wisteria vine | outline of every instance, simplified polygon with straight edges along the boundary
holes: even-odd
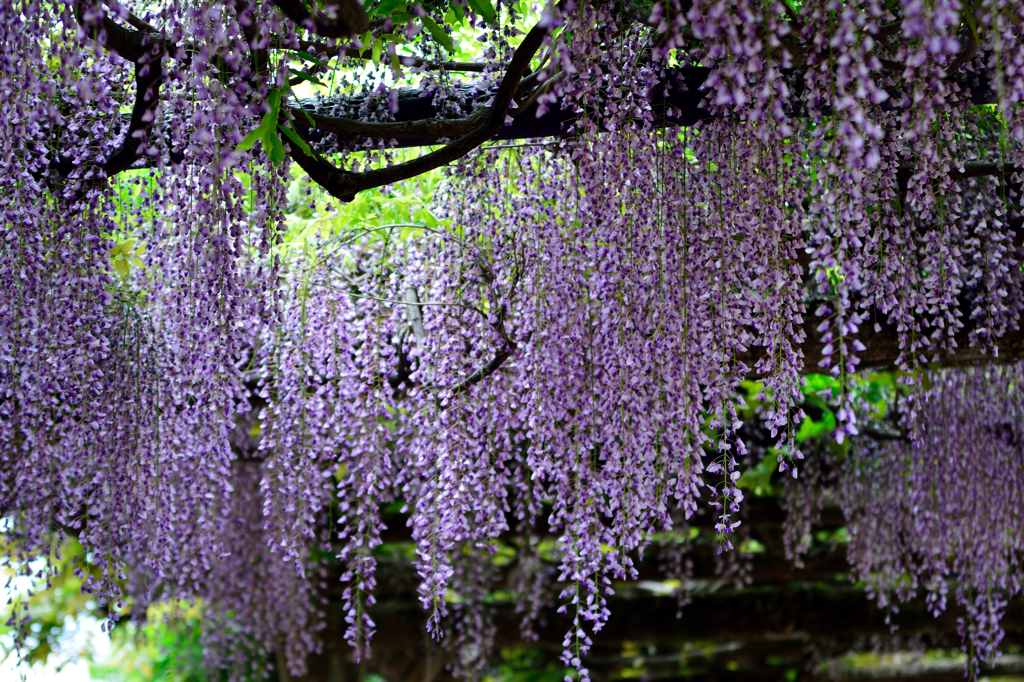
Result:
[[[722,552],[733,549],[745,493],[737,483],[744,468],[767,456],[790,478],[788,548],[797,559],[827,486],[847,513],[852,570],[883,605],[924,592],[937,613],[951,593],[964,612],[960,632],[972,661],[991,662],[998,653],[1001,613],[1020,589],[1021,473],[1021,200],[1024,7],[1009,0],[905,0],[594,2],[404,3],[390,15],[373,2],[367,33],[355,36],[327,12],[297,23],[293,2],[0,1],[0,287],[0,500],[9,566],[47,581],[64,538],[74,536],[86,551],[74,560],[113,622],[159,601],[202,602],[209,663],[240,679],[280,659],[297,675],[317,648],[325,575],[339,565],[347,640],[357,660],[370,655],[383,507],[400,507],[408,519],[429,633],[455,650],[454,672],[471,677],[485,671],[494,633],[487,606],[500,542],[520,548],[513,588],[528,633],[550,599],[569,620],[562,660],[585,680],[592,635],[608,621],[615,583],[635,579],[643,552],[688,529],[692,514],[710,509]],[[430,222],[340,230],[296,246],[287,243],[290,157],[321,190],[340,199],[431,170],[441,177]],[[842,457],[802,443],[806,373],[830,375]],[[898,370],[882,440],[856,387],[864,364]],[[483,143],[520,118],[568,114],[560,137],[495,147]],[[480,33],[478,62],[451,63],[457,25]],[[435,115],[403,123],[397,103],[413,86]],[[763,406],[753,420],[766,439],[748,443],[744,394]],[[395,147],[426,142],[442,146],[409,161]],[[312,105],[292,92],[304,80],[321,84]],[[681,126],[685,96],[701,112],[695,125]],[[540,536],[554,538],[554,569],[537,548]],[[16,605],[10,622],[26,637],[29,613]],[[687,565],[678,546],[666,565],[681,575]]]

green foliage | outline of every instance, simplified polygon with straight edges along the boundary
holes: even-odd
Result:
[[[82,546],[75,539],[69,539],[49,558],[53,571],[48,580],[34,573],[34,566],[30,563],[28,567],[6,564],[0,565],[0,577],[5,583],[11,575],[19,574],[11,600],[3,610],[0,621],[6,623],[10,615],[12,606],[25,602],[33,625],[21,653],[24,661],[31,665],[48,663],[52,656],[61,653],[60,641],[69,633],[79,628],[78,619],[85,618],[104,620],[113,610],[120,616],[127,615],[128,607],[112,609],[99,606],[89,594],[84,594],[81,589],[86,576],[100,577],[101,571],[99,567],[87,563]],[[5,655],[12,654],[10,635],[14,634],[8,627],[1,626],[0,634],[6,635],[1,646]],[[32,578],[24,577],[26,568],[33,572]],[[88,649],[81,654],[86,655],[91,653]]]
[[[129,277],[130,273],[133,268],[143,268],[143,263],[140,257],[144,254],[145,248],[141,243],[137,244],[135,238],[129,238],[122,241],[116,242],[111,252],[111,265],[115,272],[123,278]]]
[[[809,374],[804,378],[802,407],[806,415],[794,437],[797,443],[824,442],[838,455],[845,456],[850,442],[838,443],[831,438],[837,426],[836,411],[843,387],[841,380],[824,374]],[[850,377],[846,388],[848,399],[871,408],[865,412],[868,422],[879,421],[886,417],[891,403],[900,395],[905,395],[914,383],[927,380],[927,373],[922,371],[911,375],[897,371],[881,371]],[[769,456],[743,470],[738,483],[739,487],[758,496],[775,496],[778,492],[770,482],[778,470],[777,459],[778,451],[770,447]],[[755,423],[766,402],[772,400],[760,382],[744,381],[741,385],[743,400],[737,411],[745,423]]]
[[[201,627],[201,614],[198,608],[179,609],[165,606],[150,609],[152,618],[140,627],[133,625],[115,629],[112,639],[112,655],[106,660],[89,665],[92,678],[119,682],[208,682],[219,678],[208,673],[203,667],[203,648],[200,641]]]
[[[574,670],[568,670],[558,663],[553,661],[543,652],[537,649],[526,647],[507,647],[502,649],[496,675],[484,678],[485,682],[561,682],[568,674],[573,680],[577,677]]]
[[[490,0],[469,0],[470,4],[488,23],[492,23],[495,19],[496,13]]]
[[[281,110],[282,97],[285,89],[278,88],[271,91],[267,100],[269,108],[258,127],[246,135],[237,148],[238,151],[246,151],[252,148],[256,141],[260,141],[266,154],[274,164],[279,164],[285,160],[285,152],[283,144],[277,133],[278,129],[286,133],[290,139],[299,140],[298,145],[307,153],[312,153],[308,145],[303,141],[289,128],[279,122]]]
[[[751,492],[757,496],[769,496],[774,493],[771,483],[772,475],[778,470],[778,465],[775,459],[770,457],[765,457],[754,466],[747,469],[743,472],[737,482],[738,487]]]
[[[425,27],[430,33],[436,41],[443,45],[448,53],[450,54],[455,52],[455,46],[450,36],[428,15],[421,18]]]
[[[391,246],[405,240],[419,237],[427,231],[435,231],[446,227],[432,212],[433,195],[444,180],[441,171],[434,171],[396,185],[389,189],[377,189],[359,193],[352,202],[342,203],[329,196],[298,169],[293,167],[293,179],[288,192],[287,229],[278,248],[279,253],[287,259],[301,256],[314,259],[330,251],[364,239],[382,244],[383,259]]]
[[[73,537],[49,558],[54,571],[48,580],[19,578],[13,598],[26,600],[33,625],[20,655],[29,666],[65,663],[70,658],[80,658],[90,661],[90,673],[93,678],[121,682],[205,682],[221,679],[209,675],[203,668],[203,648],[200,642],[202,605],[174,604],[157,604],[149,608],[142,624],[131,621],[132,604],[129,599],[121,608],[102,607],[81,589],[86,576],[101,577],[102,568],[90,563],[81,545]],[[110,655],[99,661],[91,640],[79,651],[68,651],[67,640],[72,633],[91,629],[89,625],[106,620],[113,610],[120,620],[110,633]],[[17,655],[13,648],[12,632],[5,626],[0,626],[0,657]],[[5,565],[0,568],[0,579],[6,579],[20,567]],[[10,603],[0,616],[5,623],[10,615]]]

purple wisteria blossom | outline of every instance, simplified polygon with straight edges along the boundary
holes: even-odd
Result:
[[[7,564],[46,582],[62,539],[75,535],[86,551],[74,563],[112,622],[162,600],[202,604],[207,663],[240,680],[281,660],[297,676],[318,647],[327,570],[340,565],[346,637],[357,661],[370,655],[383,507],[393,505],[407,516],[429,634],[455,652],[453,670],[466,678],[484,674],[496,632],[488,610],[500,541],[514,538],[520,556],[509,586],[529,633],[548,603],[570,618],[561,660],[587,681],[584,658],[610,612],[616,582],[636,579],[644,551],[682,533],[698,510],[712,515],[721,553],[741,544],[741,473],[755,458],[743,436],[746,382],[757,380],[755,426],[769,434],[762,450],[788,479],[786,550],[798,560],[827,486],[848,517],[852,572],[884,606],[923,592],[937,613],[951,595],[965,611],[960,632],[973,661],[991,662],[999,651],[1001,614],[1021,589],[1024,402],[1019,348],[1022,278],[1020,178],[1024,156],[1024,8],[1011,0],[806,1],[697,0],[638,6],[576,0],[528,7],[507,0],[444,6],[479,35],[481,61],[451,66],[439,52],[454,40],[437,7],[418,4],[372,21],[366,35],[327,39],[322,15],[295,24],[272,2],[0,1],[0,504]],[[438,141],[431,221],[365,231],[350,225],[288,249],[289,186],[305,181],[350,201],[347,182],[414,167],[394,147]],[[834,378],[838,454],[800,441],[807,373]],[[873,409],[857,396],[858,375],[868,363],[897,371],[890,417],[901,437],[880,441],[862,432]],[[492,146],[483,143],[528,112],[566,117],[560,136]],[[414,87],[436,113],[422,140],[400,126],[402,86]],[[321,82],[320,101],[306,108],[292,90],[308,80]],[[674,578],[687,575],[686,548],[676,545],[665,562]],[[688,87],[699,120],[683,122],[676,97]],[[25,603],[15,603],[10,622],[23,639],[30,626]],[[719,563],[741,583],[747,568],[731,554]],[[537,50],[513,80],[522,42]],[[517,85],[508,110],[491,108],[507,91]],[[451,82],[458,71],[481,76],[470,85]],[[543,558],[537,536],[554,539]]]

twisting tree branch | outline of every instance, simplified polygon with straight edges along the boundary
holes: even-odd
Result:
[[[161,43],[153,43],[153,49],[148,54],[148,59],[144,58],[135,64],[135,73],[136,95],[128,128],[121,146],[103,165],[104,174],[110,177],[130,168],[143,154],[146,141],[156,119],[156,114],[159,103],[159,90],[163,82],[163,72],[161,62],[165,49]]]
[[[470,133],[487,119],[489,108],[482,103],[486,97],[478,95],[462,106],[467,115],[457,119],[444,119],[423,115],[403,120],[384,122],[363,121],[345,117],[332,117],[308,111],[300,100],[298,107],[290,107],[290,112],[298,125],[307,131],[312,130],[336,135],[341,142],[357,142],[364,139],[395,140],[399,142],[398,146],[413,146],[455,138]],[[562,71],[541,83],[536,72],[521,79],[514,98],[519,107],[507,113],[513,117],[519,116],[535,103],[537,97],[562,77]]]
[[[513,355],[517,349],[514,347],[504,347],[495,352],[494,356],[487,364],[476,371],[455,387],[452,391],[452,395],[459,395],[467,391],[475,385],[497,372],[509,357]]]
[[[311,179],[341,201],[351,201],[359,191],[397,182],[432,170],[463,157],[495,135],[504,125],[509,106],[517,92],[531,61],[550,30],[548,26],[538,24],[525,37],[513,56],[489,107],[476,109],[469,117],[474,127],[464,136],[440,149],[411,161],[384,168],[358,173],[339,169],[316,153],[309,155],[297,144],[288,139],[292,157],[309,175]]]
[[[302,0],[274,0],[274,4],[289,18],[296,23],[311,29],[315,33],[326,38],[344,38],[366,31],[369,26],[369,19],[362,5],[356,0],[330,0],[324,4],[327,12],[312,13]],[[334,17],[330,16],[332,9]]]
[[[103,47],[133,63],[136,91],[133,108],[121,146],[101,166],[107,177],[111,177],[131,167],[142,157],[145,143],[156,119],[156,111],[159,105],[159,90],[165,78],[161,62],[168,49],[162,35],[156,32],[149,24],[130,14],[129,21],[141,30],[131,30],[116,23],[104,12],[98,16],[89,16],[90,13],[103,12],[95,8],[87,9],[83,1],[79,0],[74,7],[76,19],[90,37],[97,41],[102,32],[106,37]],[[56,155],[51,168],[65,179],[75,168],[68,160]]]
[[[132,30],[122,26],[114,21],[98,6],[87,6],[84,0],[77,0],[74,5],[74,14],[79,24],[90,38],[98,41],[100,34],[105,34],[105,41],[101,44],[104,48],[133,63],[137,63],[144,58],[154,42],[161,39],[159,34],[145,30]]]
[[[979,46],[978,38],[976,28],[976,20],[973,15],[970,5],[969,4],[964,7],[962,13],[961,22],[967,25],[968,31],[966,44],[951,64],[948,70],[949,74],[954,74],[963,66],[969,62],[976,52]]]
[[[454,138],[471,132],[485,120],[488,108],[478,104],[468,116],[460,119],[423,119],[412,121],[384,122],[367,122],[341,117],[329,117],[314,113],[303,114],[302,109],[291,107],[293,119],[300,128],[309,128],[307,116],[313,121],[313,128],[321,132],[334,134],[343,142],[355,142],[365,138],[407,140],[439,140],[443,138]]]

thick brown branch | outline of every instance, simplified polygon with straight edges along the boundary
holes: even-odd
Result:
[[[133,63],[137,63],[144,58],[151,48],[154,42],[160,40],[159,34],[143,31],[132,30],[122,26],[114,21],[104,12],[97,8],[91,8],[93,12],[86,13],[87,8],[82,0],[78,0],[74,5],[75,15],[79,25],[83,27],[89,37],[95,40],[99,40],[100,36],[105,34],[105,41],[101,43],[104,48]],[[91,13],[101,11],[103,16],[96,16]]]
[[[141,31],[153,33],[159,33],[158,29],[149,23],[130,12],[128,12],[126,20],[132,26],[140,30]]]
[[[312,13],[302,0],[274,0],[274,4],[289,18],[294,22],[310,29],[318,35],[329,38],[343,38],[365,32],[369,25],[369,19],[362,5],[356,0],[329,0],[325,5],[325,9],[333,10],[334,17],[324,12]]]
[[[487,107],[477,105],[471,114],[463,118],[451,120],[437,119],[424,119],[413,121],[387,122],[366,122],[351,118],[331,117],[313,113],[307,114],[314,124],[312,127],[322,132],[338,135],[339,140],[346,142],[356,142],[365,138],[380,139],[413,140],[453,138],[468,134],[483,123],[488,111]],[[308,120],[302,110],[292,107],[292,117],[300,127],[308,128]]]
[[[875,39],[885,39],[894,36],[902,31],[902,21],[895,21],[881,27],[875,35]]]
[[[983,177],[988,176],[999,177],[1003,177],[1024,172],[1024,167],[1008,163],[973,161],[969,161],[963,164],[963,170],[953,169],[950,176],[954,179],[961,179]]]
[[[651,88],[650,104],[655,113],[654,126],[666,126],[670,125],[691,126],[700,121],[712,118],[712,113],[703,107],[703,99],[708,92],[702,86],[710,74],[708,67],[681,67],[667,72],[663,86]],[[511,124],[499,127],[494,138],[501,140],[526,139],[545,137],[560,137],[577,120],[578,114],[574,108],[552,104],[542,116],[538,116],[538,104],[529,102],[514,110],[515,117]],[[436,120],[442,113],[416,90],[404,89],[397,92],[396,123]],[[990,86],[988,76],[983,74],[978,84],[964,86],[974,104],[990,104],[996,100],[996,94]],[[395,137],[397,147],[410,147],[437,144],[440,137]],[[363,103],[362,96],[337,101],[343,110],[357,111]],[[974,177],[986,174],[995,174],[995,166],[971,168],[962,177]],[[802,82],[799,71],[791,71],[786,76],[792,76],[794,91],[799,91]],[[309,112],[318,106],[312,101],[303,101],[298,104]],[[320,131],[309,128],[310,141],[319,140]],[[603,113],[598,109],[587,114],[600,121]],[[520,86],[518,96],[527,96]],[[471,91],[471,87],[467,85],[464,90]],[[373,132],[387,132],[381,129]]]
[[[336,135],[341,142],[355,143],[366,139],[398,141],[399,146],[422,145],[425,141],[437,143],[469,134],[486,121],[491,109],[481,102],[485,99],[478,96],[463,105],[464,117],[455,119],[426,116],[396,121],[373,122],[344,117],[327,116],[306,110],[305,105],[290,108],[292,117],[309,138],[311,130]],[[541,84],[535,72],[521,80],[515,96],[525,98],[509,115],[515,117],[529,110],[539,96],[562,77],[561,71]],[[424,108],[433,113],[432,104]]]
[[[513,348],[504,347],[497,351],[491,361],[479,369],[452,390],[453,395],[458,395],[467,391],[473,386],[479,383],[496,372],[515,351]]]
[[[135,65],[136,96],[128,128],[120,148],[102,166],[108,178],[130,168],[142,155],[147,139],[156,119],[156,114],[159,103],[159,90],[163,82],[163,72],[161,62],[163,51],[163,44],[156,43],[149,54]]]
[[[162,59],[166,51],[166,46],[162,36],[152,30],[152,26],[132,15],[128,16],[131,23],[142,28],[137,31],[120,26],[105,14],[89,16],[82,1],[75,3],[75,17],[88,35],[95,40],[99,40],[101,33],[107,34],[102,46],[134,64],[136,93],[132,111],[121,147],[101,165],[107,177],[111,177],[129,168],[139,160],[147,138],[156,118],[156,111],[159,105],[159,91],[163,81]],[[65,178],[75,169],[68,160],[57,155],[51,167],[60,176]]]
[[[318,154],[310,155],[305,153],[300,146],[289,140],[292,157],[309,175],[311,179],[319,184],[332,195],[343,201],[351,201],[357,192],[407,179],[425,173],[461,158],[494,136],[504,125],[510,103],[515,95],[533,57],[542,44],[549,31],[547,26],[536,25],[526,36],[516,51],[493,97],[490,107],[480,112],[481,122],[466,135],[438,150],[408,162],[385,168],[356,173],[338,169]]]
[[[977,37],[973,29],[968,32],[967,43],[951,64],[948,70],[949,74],[954,74],[972,58],[976,52],[979,46]]]

